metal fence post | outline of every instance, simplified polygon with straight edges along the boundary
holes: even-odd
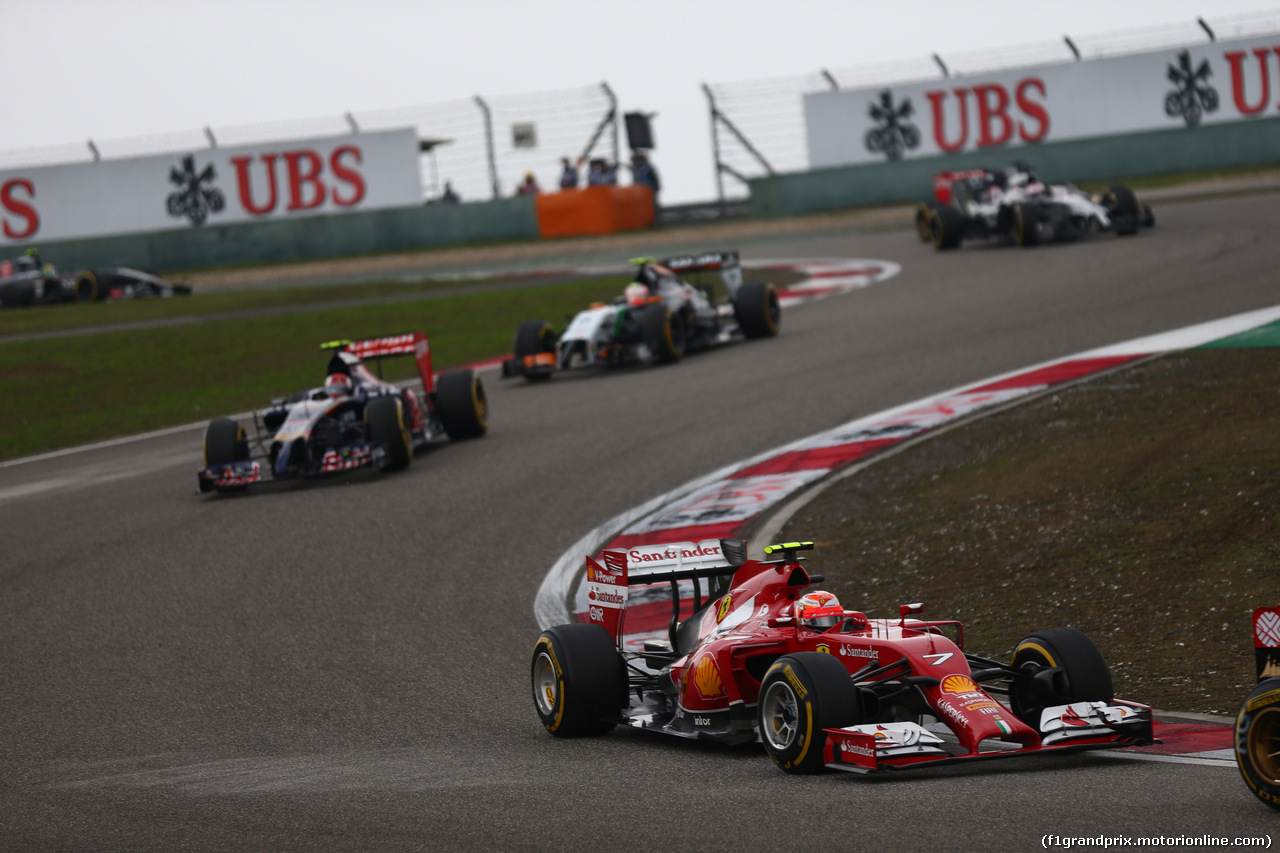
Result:
[[[718,133],[718,112],[714,97],[708,85],[704,83],[702,88],[709,102],[714,168],[719,204],[723,210],[725,200],[722,173],[722,166]]]
[[[491,113],[489,107],[481,97],[478,95],[473,98],[482,111],[484,118],[486,146],[488,163],[491,179],[493,199],[497,200],[500,196],[500,188],[496,165]]]

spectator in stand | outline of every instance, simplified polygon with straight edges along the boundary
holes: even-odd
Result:
[[[643,149],[633,152],[631,166],[634,185],[649,186],[653,192],[654,221],[657,222],[659,209],[658,200],[658,194],[661,186],[658,174]]]
[[[445,203],[457,203],[461,200],[453,189],[450,182],[446,181],[444,186],[444,190],[441,197],[441,201]]]
[[[590,161],[588,175],[588,186],[616,185],[617,181],[616,167],[610,165],[602,158],[596,158]]]
[[[540,188],[533,173],[528,171],[524,177],[524,181],[518,186],[516,191],[518,195],[535,195],[540,192]]]
[[[559,185],[562,190],[577,188],[579,181],[579,174],[578,170],[581,163],[574,163],[567,156],[562,159],[562,172]]]

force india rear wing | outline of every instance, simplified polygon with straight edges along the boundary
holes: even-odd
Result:
[[[406,356],[411,356],[415,361],[422,383],[424,393],[431,393],[434,389],[433,376],[429,343],[427,336],[419,330],[360,340],[339,340],[322,343],[321,349],[332,349],[350,353],[365,362],[380,362],[383,358]]]
[[[735,296],[742,283],[742,276],[738,253],[735,249],[727,251],[713,251],[674,256],[657,260],[657,264],[665,267],[678,275],[684,275],[707,272],[718,272],[731,297]]]

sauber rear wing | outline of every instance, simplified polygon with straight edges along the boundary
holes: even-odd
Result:
[[[371,360],[379,361],[385,357],[412,356],[416,364],[422,383],[424,393],[431,393],[434,389],[431,355],[428,338],[420,330],[360,340],[342,340],[332,341],[321,344],[321,349],[337,349],[351,353],[367,363]]]

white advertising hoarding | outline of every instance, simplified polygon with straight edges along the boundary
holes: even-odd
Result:
[[[985,74],[864,89],[815,93],[803,96],[811,168],[861,164],[979,150],[1015,148],[1026,145],[1280,116],[1280,34],[1268,37],[1231,41],[1111,58],[1006,70]]]
[[[215,148],[128,159],[0,171],[0,246],[50,240],[92,237],[415,205],[422,204],[416,133],[412,128],[230,148]]]

